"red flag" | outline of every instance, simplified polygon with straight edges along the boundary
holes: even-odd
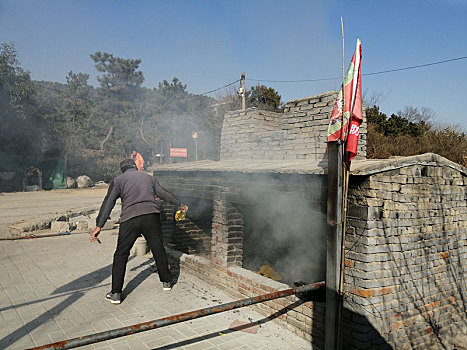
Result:
[[[349,152],[349,167],[351,161],[357,153],[358,140],[359,136],[359,129],[360,125],[363,120],[362,99],[361,74],[361,43],[359,39],[357,39],[357,46],[352,61],[355,67],[355,71],[352,83],[352,99],[348,110],[345,102],[345,110],[349,112],[350,118],[350,127],[347,140],[346,152]]]
[[[346,74],[344,81],[344,113],[342,113],[342,88],[340,91],[335,104],[334,109],[331,115],[328,131],[327,142],[340,140],[347,141],[347,145],[346,149],[349,153],[349,162],[357,154],[357,149],[360,123],[363,121],[362,106],[361,73],[361,41],[357,39],[356,49]],[[350,130],[349,127],[349,120],[350,122]]]

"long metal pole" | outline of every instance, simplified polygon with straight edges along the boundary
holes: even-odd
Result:
[[[242,96],[242,110],[245,110],[246,108],[246,98],[245,81],[245,74],[243,71],[241,74],[241,89],[242,93],[241,98]]]
[[[103,332],[62,341],[29,349],[29,350],[50,349],[69,349],[99,342],[154,329],[194,319],[251,305],[283,297],[317,290],[323,287],[325,283],[321,282],[293,288],[249,298],[193,311],[159,319]]]
[[[325,324],[325,350],[334,350],[338,349],[342,339],[340,330],[341,324],[339,321],[341,312],[340,308],[341,300],[339,291],[340,287],[341,245],[343,234],[343,198],[344,168],[343,164],[344,150],[345,143],[340,140],[328,143],[328,183],[327,216],[328,231],[327,240],[326,277],[326,301]],[[344,122],[344,88],[345,84],[344,61],[344,40],[343,21],[341,16],[342,40],[342,70],[343,74],[342,89],[342,125]]]
[[[338,295],[339,299],[337,321],[337,334],[336,349],[338,350],[342,349],[343,343],[343,284],[344,275],[343,270],[345,247],[346,221],[346,212],[347,208],[346,204],[347,198],[348,177],[349,175],[346,163],[346,142],[345,140],[342,151],[342,161],[343,175],[342,184],[343,188],[342,193],[342,234],[339,242],[341,246],[339,268],[339,278]],[[344,31],[343,20],[341,16],[342,47],[342,77],[343,81],[342,86],[342,108],[343,118],[342,127],[344,127],[345,96],[345,70]],[[347,140],[347,130],[343,130],[346,139]]]
[[[343,23],[343,19],[341,16],[341,24],[342,42],[342,83],[343,81],[342,87],[344,90],[345,78],[345,64],[344,55],[345,57],[344,50],[344,30]],[[342,94],[342,97],[344,101],[344,94]],[[343,107],[345,106],[343,105],[342,105]],[[344,112],[344,109],[343,110]]]

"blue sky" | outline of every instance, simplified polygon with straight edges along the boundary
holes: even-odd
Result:
[[[89,0],[1,0],[0,5],[0,42],[14,42],[22,67],[31,72],[32,79],[64,82],[68,71],[87,73],[91,76],[90,83],[96,85],[97,72],[90,57],[95,51],[104,51],[123,58],[141,58],[146,87],[155,87],[164,79],[179,78],[192,93],[204,93],[239,79],[242,71],[246,73],[247,87],[258,83],[274,87],[285,101],[338,89],[341,83],[340,79],[315,82],[289,83],[271,82],[267,80],[292,80],[332,78],[341,78],[341,38],[340,17],[343,16],[345,36],[345,67],[349,64],[357,38],[361,38],[363,51],[362,74],[407,67],[467,56],[467,0],[407,0],[403,1],[357,0],[307,0],[248,0],[147,1]],[[363,76],[363,89],[366,94],[379,93],[383,96],[380,106],[383,112],[389,115],[409,105],[417,108],[430,107],[436,114],[436,121],[443,123],[455,123],[467,130],[467,58],[443,64],[384,74]]]

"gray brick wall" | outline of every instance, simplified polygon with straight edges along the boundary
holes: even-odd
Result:
[[[334,106],[337,93],[332,91],[317,95],[288,102],[285,106],[283,114],[259,110],[254,108],[243,111],[236,111],[227,113],[224,118],[221,141],[220,160],[237,159],[306,160],[319,161],[326,157],[326,136],[329,119]],[[358,154],[359,157],[366,157],[366,122],[361,124]]]
[[[365,177],[351,177],[349,197],[348,229],[346,239],[346,272],[345,276],[346,308],[357,312],[361,317],[362,322],[347,322],[346,339],[349,348],[366,349],[379,348],[382,342],[398,349],[444,348],[452,335],[467,329],[466,315],[467,281],[465,259],[467,255],[467,177],[459,171],[445,166],[414,165]]]

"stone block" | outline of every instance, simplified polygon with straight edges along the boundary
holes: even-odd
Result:
[[[76,224],[76,230],[79,231],[85,231],[89,229],[90,228],[87,220],[85,221],[77,221]]]
[[[69,222],[63,221],[55,221],[51,222],[51,231],[57,232],[70,231],[71,224]]]

